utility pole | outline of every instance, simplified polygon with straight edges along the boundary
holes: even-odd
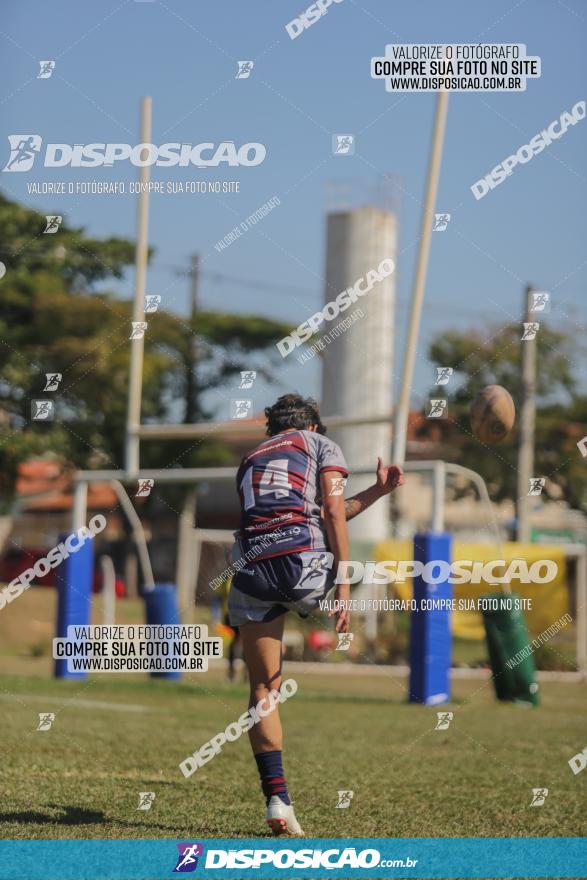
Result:
[[[530,542],[531,534],[529,515],[529,499],[528,494],[534,467],[535,403],[537,346],[537,335],[524,329],[522,336],[522,397],[520,413],[520,437],[518,455],[517,510],[517,541]],[[528,285],[524,294],[523,322],[527,325],[533,323],[532,302],[533,287]]]
[[[191,268],[189,273],[191,280],[191,318],[194,319],[198,304],[199,267],[199,255],[195,254],[191,258]]]
[[[195,334],[190,339],[186,368],[186,404],[184,422],[190,424],[196,421],[195,395],[197,386],[197,378],[198,344]],[[191,256],[191,267],[188,274],[191,280],[190,293],[190,325],[195,328],[195,321],[198,308],[199,279],[200,275],[199,255],[195,254]]]

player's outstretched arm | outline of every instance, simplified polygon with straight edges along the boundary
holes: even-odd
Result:
[[[385,466],[379,457],[376,472],[376,483],[351,498],[345,500],[345,512],[347,521],[361,513],[382,497],[392,492],[404,484],[404,473],[401,467],[394,465]]]

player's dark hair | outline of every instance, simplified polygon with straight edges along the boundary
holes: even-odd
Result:
[[[326,434],[326,428],[321,421],[318,404],[311,398],[304,398],[295,392],[281,396],[271,407],[265,407],[265,415],[267,419],[267,428],[266,432],[268,436],[274,436],[288,429],[307,430],[312,425],[317,425],[317,433]]]

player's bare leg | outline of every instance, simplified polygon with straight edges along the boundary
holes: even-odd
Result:
[[[271,690],[279,690],[281,682],[282,642],[285,614],[269,622],[250,622],[243,625],[241,629],[244,656],[246,660],[250,686],[250,696],[249,707],[255,707],[261,700],[265,701]],[[249,730],[249,737],[254,754],[266,751],[281,750],[283,742],[281,722],[277,703],[274,710],[263,718]]]
[[[278,702],[275,707],[250,728],[249,737],[261,779],[262,788],[267,800],[267,822],[274,833],[302,834],[289,799],[282,763],[283,736]],[[250,622],[241,626],[241,633],[244,655],[247,665],[250,684],[250,694],[249,707],[256,707],[261,701],[265,710],[270,705],[268,699],[271,691],[278,691],[281,684],[282,642],[285,614],[271,621],[262,623]]]

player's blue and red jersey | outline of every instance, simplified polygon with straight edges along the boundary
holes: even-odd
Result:
[[[240,550],[243,555],[252,550],[251,560],[264,559],[305,550],[323,550],[327,548],[326,536],[320,512],[320,472],[335,471],[346,477],[348,470],[342,451],[336,443],[322,435],[305,430],[283,432],[264,441],[243,459],[237,474],[237,485],[241,506]]]

